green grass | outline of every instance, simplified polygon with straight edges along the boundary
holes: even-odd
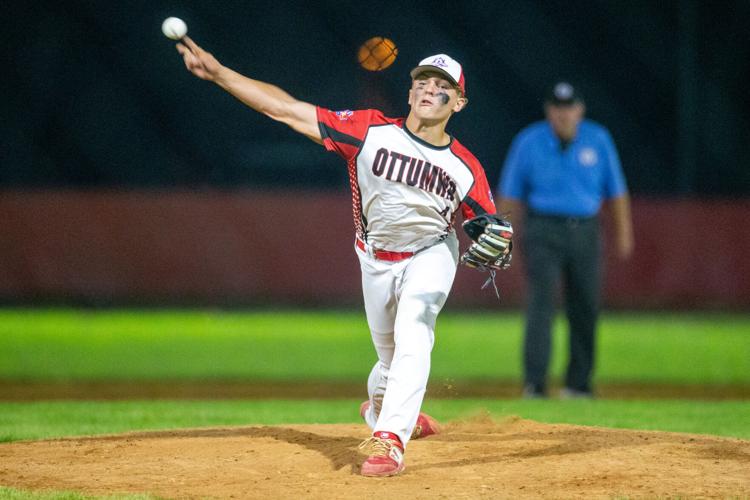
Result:
[[[94,310],[47,309],[4,309],[0,311],[0,379],[31,380],[156,380],[160,379],[363,380],[375,358],[363,312],[354,311],[274,311],[266,312]],[[600,327],[597,378],[599,382],[646,382],[712,384],[750,384],[750,316],[735,314],[604,314]],[[432,370],[433,379],[473,379],[518,380],[520,376],[520,350],[523,325],[520,313],[497,312],[461,313],[445,311],[438,320]],[[557,321],[551,376],[560,376],[564,365],[567,336],[562,319]]]
[[[151,495],[142,495],[132,494],[96,496],[86,495],[80,493],[68,491],[35,491],[21,490],[10,488],[0,486],[0,500],[88,500],[92,499],[121,500],[149,500],[159,498]]]
[[[208,310],[174,311],[35,309],[0,309],[0,380],[40,381],[137,380],[316,380],[364,382],[375,357],[362,311],[267,311],[229,312]],[[604,314],[599,333],[597,383],[618,382],[718,385],[750,385],[750,316],[735,314],[617,314]],[[361,423],[357,412],[360,400],[338,400],[84,401],[0,402],[0,442],[149,430],[246,425],[280,425],[298,423]],[[634,400],[546,401],[462,399],[427,399],[424,409],[442,421],[461,420],[486,412],[499,421],[512,415],[548,423],[566,423],[604,427],[696,433],[750,439],[750,401],[638,401]],[[458,313],[447,311],[438,319],[431,380],[520,380],[520,358],[523,324],[521,313],[497,312]],[[0,499],[26,500],[145,499],[154,497],[139,495],[88,496],[73,492],[30,492],[0,486]],[[559,379],[565,363],[566,333],[562,319],[557,320],[551,377]]]
[[[359,400],[344,399],[340,400],[174,401],[142,401],[96,402],[64,401],[25,403],[0,403],[0,440],[7,441],[118,433],[136,430],[151,430],[196,427],[254,425],[274,425],[298,423],[361,423],[358,413]],[[514,416],[550,423],[565,423],[605,427],[709,434],[750,439],[750,401],[625,401],[607,400],[585,401],[576,400],[566,401],[552,400],[544,401],[466,399],[462,400],[430,400],[425,402],[424,409],[443,422],[466,419],[485,411],[498,420]]]
[[[306,312],[302,311],[252,312],[192,311],[117,311],[0,309],[0,380],[153,380],[168,379],[319,380],[363,382],[375,357],[362,312],[347,311]],[[750,317],[726,314],[607,314],[601,319],[598,382],[750,384]],[[145,429],[259,423],[317,422],[328,423],[356,421],[356,401],[180,401],[0,403],[0,441]],[[569,402],[434,400],[427,403],[442,420],[456,418],[463,412],[483,406],[497,416],[513,414],[541,421],[696,432],[748,437],[748,402],[613,401]],[[520,376],[521,315],[517,313],[444,313],[438,321],[431,380],[517,380]],[[564,362],[564,324],[558,319],[552,376],[560,376]]]

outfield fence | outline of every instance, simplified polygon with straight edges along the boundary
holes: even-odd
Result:
[[[5,191],[0,198],[0,300],[9,303],[59,302],[104,304],[241,305],[262,304],[325,305],[356,305],[360,303],[360,278],[353,246],[353,225],[348,192],[238,191],[169,191]],[[750,200],[672,200],[637,198],[632,202],[637,248],[634,258],[620,263],[608,250],[604,299],[605,306],[621,308],[687,308],[746,309],[750,307],[750,231],[746,230]],[[462,267],[458,272],[451,300],[452,305],[498,307],[498,301],[491,289],[480,290],[486,275]],[[500,308],[521,305],[524,292],[522,252],[516,251],[513,268],[497,275],[501,294]],[[514,217],[520,246],[523,242],[523,220]],[[603,218],[606,231],[609,227],[607,216]]]

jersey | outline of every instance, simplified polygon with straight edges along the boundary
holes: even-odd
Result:
[[[564,148],[548,122],[542,121],[532,124],[519,133],[512,144],[503,168],[498,190],[504,197],[513,198],[526,203],[529,209],[540,214],[575,217],[590,217],[597,214],[603,200],[623,195],[627,190],[619,158],[612,138],[604,127],[590,120],[583,120],[579,125],[575,139]]]
[[[494,202],[484,170],[479,161],[453,137],[447,146],[433,146],[409,131],[403,118],[387,118],[379,110],[335,111],[317,107],[318,124],[325,148],[340,155],[347,161],[352,192],[353,210],[357,236],[376,248],[401,252],[413,252],[430,246],[443,239],[452,231],[458,210],[466,218],[485,213],[495,213]]]

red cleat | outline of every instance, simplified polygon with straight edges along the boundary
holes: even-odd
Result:
[[[438,423],[435,419],[428,415],[420,412],[418,416],[417,422],[411,436],[411,439],[418,439],[427,437],[431,435],[437,434],[441,431]]]
[[[370,402],[371,401],[367,400],[360,405],[360,416],[364,419],[365,419],[365,415],[370,406]]]
[[[396,475],[405,469],[403,453],[403,447],[398,437],[392,433],[383,431],[379,431],[374,433],[372,437],[364,441],[359,445],[359,449],[364,453],[369,455],[363,464],[361,470],[362,476],[375,477],[383,477]]]
[[[418,416],[417,422],[411,436],[411,439],[418,439],[423,438],[440,433],[440,427],[437,421],[432,417],[425,413],[420,412]],[[370,406],[370,400],[363,401],[360,406],[360,416],[364,419],[366,413]]]

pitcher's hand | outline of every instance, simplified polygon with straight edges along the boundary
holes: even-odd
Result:
[[[223,67],[211,53],[205,51],[187,36],[184,36],[176,46],[178,51],[183,57],[186,68],[197,77],[204,80],[213,81],[215,80],[219,72]]]

